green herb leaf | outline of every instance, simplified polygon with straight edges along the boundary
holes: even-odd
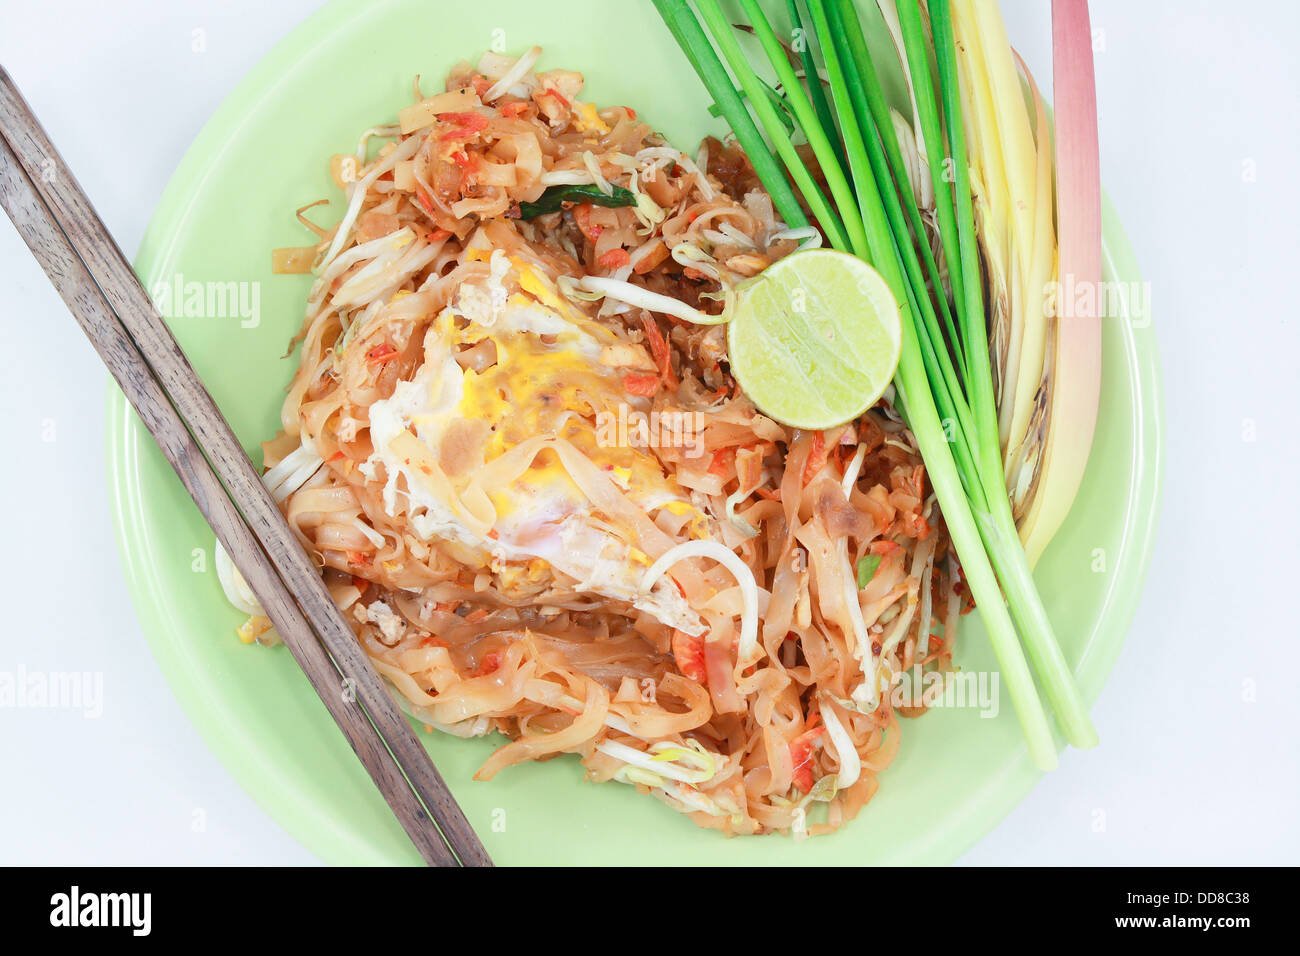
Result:
[[[606,195],[597,185],[562,185],[548,188],[536,202],[523,202],[519,204],[519,218],[526,220],[541,215],[560,211],[563,203],[587,203],[612,208],[637,205],[636,194],[623,187],[614,186],[612,194]]]
[[[857,585],[859,590],[865,588],[873,578],[883,559],[878,555],[870,554],[863,557],[857,562]]]

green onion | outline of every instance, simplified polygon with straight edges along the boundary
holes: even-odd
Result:
[[[768,99],[777,108],[783,127],[789,135],[795,131],[795,123],[793,117],[786,111],[784,101],[779,93],[768,84],[764,84]],[[716,118],[723,115],[722,108],[715,102],[709,108],[710,115]],[[745,97],[744,91],[736,91],[736,95],[744,101]]]
[[[792,36],[798,37],[797,49],[803,68],[806,83],[820,124],[829,137],[835,135],[836,125],[815,60],[811,39],[800,16],[796,0],[786,0],[787,9],[791,22]],[[837,158],[843,162],[843,153],[837,150]]]
[[[795,194],[784,177],[768,146],[703,30],[685,0],[656,1],[656,6],[665,23],[708,90],[773,201],[775,209],[790,228],[807,226],[808,222]]]
[[[703,0],[700,4],[701,15],[709,27],[723,54],[747,95],[749,103],[767,131],[786,168],[826,234],[831,245],[842,249],[846,243],[845,227],[836,208],[827,201],[798,154],[790,137],[782,133],[777,111],[762,94],[763,83],[749,66],[730,25],[717,0]],[[800,88],[779,41],[773,36],[770,41],[775,44],[781,63],[786,67],[786,74],[780,77],[786,84],[790,106],[794,105],[790,87]],[[684,0],[655,0],[662,12],[664,7],[680,7],[690,13]],[[807,223],[801,212],[799,221],[786,220],[787,225],[796,227]],[[784,178],[777,172],[775,184],[789,191]],[[764,185],[771,189],[756,164],[755,169]],[[808,118],[796,115],[797,119],[802,126]],[[701,37],[707,46],[708,42],[701,32]],[[748,149],[741,140],[742,148]],[[785,214],[778,205],[783,218]]]
[[[920,448],[968,584],[987,629],[1034,763],[1047,770],[1056,764],[1055,747],[1021,643],[1022,639],[1068,740],[1077,746],[1094,745],[1096,736],[1034,585],[1007,497],[973,210],[955,44],[947,0],[931,0],[934,44],[926,37],[919,0],[899,0],[898,30],[924,149],[931,159],[955,155],[954,176],[935,177],[936,216],[954,302],[948,302],[885,98],[852,0],[806,0],[829,84],[830,101],[823,96],[821,74],[808,46],[802,61],[809,88],[806,92],[757,0],[739,0],[786,97],[786,111],[795,118],[825,177],[827,196],[811,181],[771,104],[763,101],[761,83],[736,43],[732,25],[715,0],[696,0],[702,19],[831,245],[869,261],[893,290],[904,319],[903,350],[895,380],[904,412]],[[654,0],[693,64],[718,60],[704,31],[683,29],[693,19],[687,0]],[[697,71],[717,102],[736,90],[726,71]],[[858,587],[870,581],[880,560],[869,555],[857,564]],[[759,176],[769,189],[789,188],[784,175],[771,170]],[[803,28],[796,4],[787,0],[793,25]]]
[[[847,78],[851,87],[860,127],[869,130],[874,125],[885,154],[887,167],[892,170],[905,170],[905,163],[880,81],[870,58],[864,34],[852,4],[836,3],[829,5],[831,28],[838,43],[843,43]],[[896,182],[902,209],[914,237],[926,235],[917,198],[914,194],[909,177],[903,174]],[[943,284],[936,260],[928,242],[916,242],[925,268],[924,276],[934,290],[942,289]],[[954,348],[959,348],[961,340],[946,295],[935,296],[947,335]],[[922,278],[909,269],[909,279],[915,288],[924,286]],[[891,218],[891,226],[897,235],[906,235]],[[887,200],[892,193],[889,189],[881,189]],[[910,251],[912,243],[902,243]],[[878,174],[878,182],[887,182]]]
[[[903,347],[895,383],[923,456],[971,590],[985,622],[1034,763],[1045,770],[1056,766],[1056,751],[1037,692],[986,553],[931,392],[915,319],[897,261],[894,237],[886,221],[879,192],[871,176],[858,176],[854,180],[864,192],[856,199],[834,157],[833,149],[760,7],[749,1],[745,8],[773,67],[784,85],[793,110],[823,170],[847,226],[852,223],[852,243],[844,232],[827,232],[831,245],[869,260],[892,287],[903,317]],[[700,11],[743,86],[754,73],[739,54],[729,23],[714,0],[701,0]],[[863,142],[852,110],[839,113],[851,168],[864,169]],[[654,0],[662,15],[680,17],[690,11],[684,0]],[[843,75],[827,67],[837,104],[844,102]],[[799,160],[791,143],[787,145],[795,160],[786,162],[797,182]],[[705,59],[703,50],[687,52],[693,62]],[[770,135],[776,137],[776,125],[764,121]],[[716,99],[709,75],[700,74]],[[804,194],[811,204],[821,196]],[[823,39],[823,53],[834,47]]]

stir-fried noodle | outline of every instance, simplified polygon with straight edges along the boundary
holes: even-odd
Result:
[[[634,784],[704,825],[735,833],[831,829],[858,813],[899,746],[898,708],[890,691],[904,670],[946,665],[961,603],[954,564],[913,437],[886,400],[852,424],[818,433],[789,429],[759,414],[729,374],[724,326],[693,324],[681,315],[719,312],[732,288],[817,235],[786,230],[738,149],[709,139],[693,157],[667,144],[629,107],[582,103],[580,73],[533,70],[537,49],[517,60],[491,54],[453,70],[442,93],[417,102],[330,165],[348,200],[342,220],[312,249],[276,251],[279,269],[315,273],[302,332],[300,363],[282,410],[283,433],[265,444],[266,480],[375,664],[409,713],[431,727],[464,737],[499,732],[510,739],[477,772],[483,780],[518,762],[577,753],[591,778]],[[275,640],[254,599],[224,556],[219,565],[229,595],[250,614],[244,639]]]

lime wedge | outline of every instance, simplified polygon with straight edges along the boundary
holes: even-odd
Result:
[[[824,429],[855,419],[879,399],[894,375],[902,347],[899,308],[884,279],[872,267],[857,257],[831,250],[810,250],[785,257],[739,289],[728,331],[731,370],[744,391],[763,413],[785,425],[805,429]]]

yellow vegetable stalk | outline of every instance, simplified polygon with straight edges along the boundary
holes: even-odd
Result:
[[[955,32],[967,87],[967,136],[977,180],[987,190],[984,200],[976,193],[976,212],[983,215],[979,230],[992,277],[1003,287],[994,286],[993,340],[997,367],[999,434],[1006,465],[1024,440],[1041,379],[1047,323],[1043,292],[1050,278],[1052,247],[1049,234],[1041,229],[1040,205],[1050,203],[1050,183],[1039,177],[1043,169],[1005,27],[996,0],[957,0],[952,4]],[[1045,173],[1050,178],[1050,155]],[[1044,211],[1050,223],[1050,204]]]
[[[1026,338],[1026,348],[1022,350],[1020,383],[1026,386],[1031,382],[1032,368],[1039,368],[1032,399],[1014,410],[1011,431],[1004,454],[1004,468],[1014,516],[1020,523],[1037,488],[1045,442],[1055,364],[1051,355],[1046,354],[1046,342],[1038,342],[1031,356]],[[1055,274],[1057,251],[1053,218],[1054,206],[1052,140],[1044,101],[1032,75],[1017,55],[1017,59],[1028,82],[1034,107],[1037,158],[1036,175],[1034,242],[1027,294],[1034,296],[1027,301],[1027,326],[1039,325],[1049,343],[1053,338],[1049,317],[1055,314],[1055,288],[1050,284]]]

